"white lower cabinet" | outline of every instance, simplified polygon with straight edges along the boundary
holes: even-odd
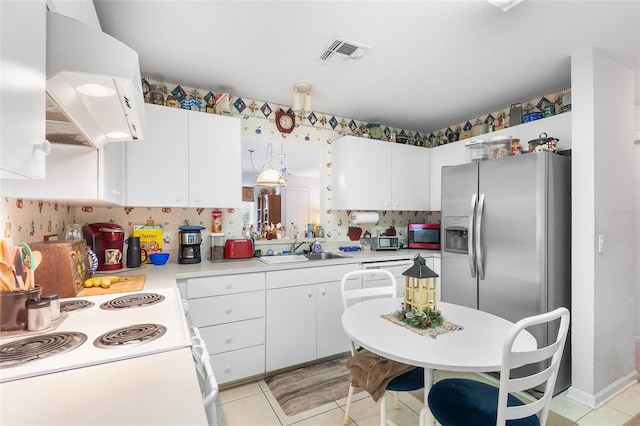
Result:
[[[348,351],[349,347],[348,339],[341,326],[342,304],[340,289],[340,281],[347,272],[359,269],[359,263],[333,266],[312,267],[301,269],[266,272],[266,372],[272,371]]]
[[[240,274],[186,279],[185,289],[187,301],[189,306],[188,315],[193,325],[198,327],[212,358],[212,364],[217,381],[222,384],[265,373],[265,273],[260,273]]]

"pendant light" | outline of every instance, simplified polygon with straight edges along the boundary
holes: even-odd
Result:
[[[285,186],[285,183],[283,179],[281,174],[272,166],[272,144],[268,143],[267,149],[267,153],[265,155],[265,164],[266,162],[266,156],[270,156],[270,162],[269,167],[263,170],[259,175],[256,182],[256,185],[261,186],[271,187],[280,186]]]

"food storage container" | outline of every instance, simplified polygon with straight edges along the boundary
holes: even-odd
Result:
[[[556,144],[559,140],[558,138],[548,137],[546,133],[541,133],[538,139],[530,140],[528,143],[529,148],[529,152],[548,151],[552,152],[556,152],[557,149]]]
[[[472,162],[484,161],[489,158],[487,140],[473,140],[466,143],[465,146],[469,152],[469,157]]]
[[[493,159],[507,157],[511,155],[511,146],[512,136],[508,135],[501,136],[496,136],[489,139],[488,146],[488,155],[490,159]]]

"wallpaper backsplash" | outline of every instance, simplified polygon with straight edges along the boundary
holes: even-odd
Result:
[[[321,192],[319,224],[323,226],[326,240],[348,241],[347,230],[353,225],[348,211],[333,211],[331,207],[331,141],[347,134],[363,134],[371,124],[360,120],[312,111],[297,114],[295,131],[287,135],[280,133],[275,126],[275,113],[276,109],[291,110],[288,106],[185,86],[144,77],[142,83],[146,102],[160,104],[167,106],[240,117],[242,121],[242,135],[271,142],[285,142],[316,145],[321,148],[325,167],[320,176],[320,187],[326,189]],[[13,243],[42,241],[46,235],[58,234],[63,239],[66,225],[76,223],[83,225],[96,222],[109,222],[121,225],[129,236],[135,224],[162,224],[164,231],[164,247],[168,250],[177,249],[178,227],[182,225],[202,225],[207,233],[212,227],[212,210],[222,210],[223,232],[238,238],[242,235],[242,215],[239,209],[189,208],[97,207],[88,202],[86,206],[72,206],[49,201],[2,198],[2,212],[4,216],[4,238],[12,238]],[[430,147],[450,142],[452,133],[470,129],[475,122],[503,126],[508,125],[508,108],[425,134],[413,130],[395,128],[381,124],[375,126],[382,129],[381,140],[388,140],[392,133],[407,136],[407,143],[425,147]],[[440,223],[440,212],[404,211],[379,211],[380,220],[378,224],[361,226],[375,236],[390,226],[395,226],[401,239],[406,239],[406,227],[408,223]],[[523,113],[543,109],[549,102],[561,107],[563,95],[569,93],[571,89],[565,89],[523,103]],[[203,249],[210,247],[210,238],[203,238]]]

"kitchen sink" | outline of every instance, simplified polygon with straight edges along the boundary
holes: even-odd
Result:
[[[303,255],[308,259],[311,260],[323,260],[334,259],[349,258],[352,256],[348,256],[329,252],[323,252],[319,253],[311,253]]]

